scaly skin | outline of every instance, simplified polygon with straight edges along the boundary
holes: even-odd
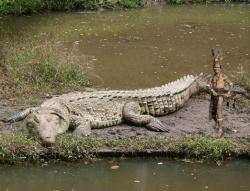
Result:
[[[85,136],[90,134],[92,128],[102,128],[117,125],[123,122],[129,122],[137,125],[144,126],[155,131],[169,131],[158,119],[154,117],[165,115],[176,111],[183,106],[188,99],[194,94],[201,90],[201,84],[198,77],[190,75],[159,87],[140,90],[120,91],[113,90],[109,91],[75,92],[61,95],[47,100],[38,107],[34,108],[29,108],[5,121],[10,122],[14,122],[26,118],[25,123],[28,129],[33,132],[38,134],[44,143],[54,143],[56,136],[67,131],[70,127],[74,129],[73,135],[77,136]]]

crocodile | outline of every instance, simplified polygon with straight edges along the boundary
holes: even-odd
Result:
[[[102,128],[118,125],[123,122],[133,124],[139,126],[144,126],[150,130],[157,131],[167,132],[170,130],[159,121],[156,117],[172,113],[183,107],[190,97],[202,90],[206,89],[206,83],[200,79],[202,79],[202,75],[195,76],[191,75],[187,75],[175,81],[156,87],[146,89],[130,90],[108,90],[96,91],[74,92],[69,93],[47,99],[39,106],[26,109],[5,120],[5,122],[11,122],[11,123],[25,119],[24,125],[26,126],[30,133],[38,134],[44,144],[54,144],[57,135],[64,133],[68,130],[72,129],[75,136],[87,136],[91,133],[91,129]]]

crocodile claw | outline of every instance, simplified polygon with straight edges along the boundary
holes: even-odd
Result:
[[[162,122],[155,118],[152,118],[148,124],[147,123],[146,127],[153,131],[162,132],[169,132],[169,129],[161,123]]]
[[[90,126],[85,126],[87,127],[77,127],[73,132],[73,136],[78,137],[83,137],[87,136],[91,134],[91,130]]]
[[[3,118],[5,119],[1,119],[0,122],[7,123],[14,123],[16,121],[14,119],[10,118]]]

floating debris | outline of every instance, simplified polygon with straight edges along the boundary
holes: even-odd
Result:
[[[221,161],[218,161],[216,162],[217,166],[221,166],[222,165]]]
[[[75,41],[74,44],[78,45],[79,43],[79,41]]]
[[[116,170],[120,167],[118,165],[115,165],[110,167],[112,170]]]

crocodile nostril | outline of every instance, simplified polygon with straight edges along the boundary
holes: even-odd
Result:
[[[47,147],[51,147],[52,145],[53,144],[48,142],[44,142],[43,141],[42,146]]]

